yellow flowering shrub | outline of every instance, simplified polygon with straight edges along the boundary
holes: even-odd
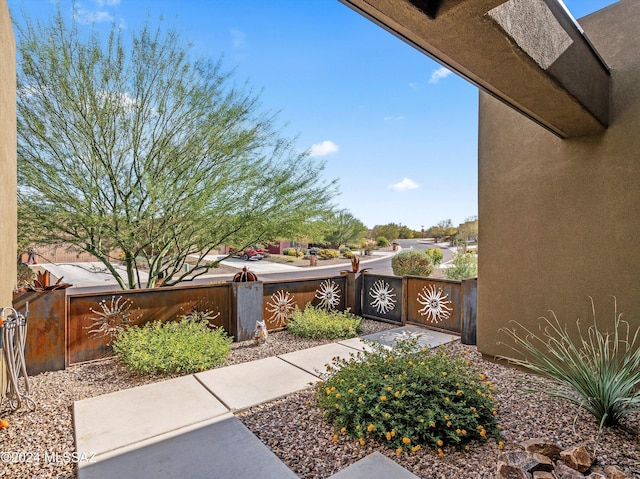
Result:
[[[357,360],[335,358],[316,389],[317,403],[324,411],[324,416],[339,432],[363,441],[369,438],[379,441],[400,454],[404,451],[415,452],[427,446],[439,454],[447,446],[463,447],[472,441],[484,441],[491,437],[499,440],[498,410],[492,396],[493,387],[485,376],[459,357],[451,357],[443,349],[433,350],[420,349],[415,340],[400,341],[393,349],[387,350],[378,343],[370,343],[372,350],[359,353]]]

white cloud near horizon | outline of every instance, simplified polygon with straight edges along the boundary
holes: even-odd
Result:
[[[404,119],[405,118],[404,115],[399,115],[401,116],[388,116],[384,117],[384,121],[400,121]]]
[[[436,70],[433,71],[429,80],[429,83],[434,84],[438,83],[440,80],[445,78],[451,74],[452,72],[448,69],[445,67],[441,67]]]
[[[389,185],[389,188],[395,191],[401,192],[413,189],[417,189],[420,185],[416,183],[416,182],[409,178],[405,177],[402,181],[394,184]]]
[[[338,145],[331,141],[326,140],[318,144],[313,144],[310,149],[310,157],[317,157],[326,156],[330,154],[336,153],[339,149]]]

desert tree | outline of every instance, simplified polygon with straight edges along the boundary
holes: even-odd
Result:
[[[341,245],[347,245],[348,243],[357,242],[366,236],[367,228],[360,220],[347,210],[343,209],[334,212],[325,222],[325,230],[324,241],[332,247],[337,248]]]
[[[18,52],[18,172],[20,209],[29,212],[29,223],[38,230],[39,240],[88,252],[99,259],[123,289],[148,286],[170,285],[200,276],[217,264],[204,258],[223,243],[241,247],[288,234],[325,211],[335,193],[335,182],[322,180],[323,164],[312,161],[307,152],[297,152],[293,139],[285,137],[274,113],[263,111],[260,98],[247,84],[234,82],[234,74],[225,70],[221,62],[195,56],[177,31],[148,21],[142,28],[122,30],[114,23],[107,34],[65,18],[60,10],[45,23],[26,18],[15,26]],[[187,273],[186,262],[193,264]]]

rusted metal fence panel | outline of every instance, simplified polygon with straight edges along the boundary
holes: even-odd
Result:
[[[406,322],[412,323],[459,334],[462,332],[462,313],[463,309],[462,300],[462,289],[460,281],[436,280],[420,277],[406,276],[405,300],[406,304]]]
[[[214,314],[209,323],[230,330],[230,285],[225,284],[122,291],[115,293],[93,293],[68,296],[67,335],[67,346],[68,364],[72,364],[97,359],[111,355],[110,341],[112,337],[108,334],[109,322],[118,320],[113,310],[118,309],[129,317],[131,324],[140,325],[150,321],[158,321],[163,322],[175,320],[194,311],[208,311]]]
[[[297,308],[304,309],[309,302],[314,306],[330,307],[339,310],[345,310],[346,282],[346,277],[342,275],[321,279],[309,279],[273,282],[265,282],[263,288],[263,319],[266,323],[268,330],[276,330],[285,328],[291,314]]]
[[[362,316],[367,318],[381,320],[401,324],[403,323],[402,311],[403,307],[403,282],[401,277],[391,276],[386,276],[364,273],[363,278],[362,303]]]
[[[35,291],[14,293],[13,300],[13,307],[24,314],[26,309],[26,303],[29,302],[29,315],[27,319],[27,332],[25,346],[25,357],[28,375],[33,375],[45,371],[55,371],[65,369],[66,327],[66,295],[64,289],[50,291],[34,292]]]

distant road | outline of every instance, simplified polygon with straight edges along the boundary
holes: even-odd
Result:
[[[262,281],[271,281],[293,279],[315,278],[339,275],[341,271],[350,269],[350,265],[346,263],[329,268],[325,267],[306,267],[284,272],[264,273],[258,275],[258,279]],[[369,272],[382,275],[387,275],[392,276],[393,272],[391,266],[391,256],[383,257],[378,259],[374,256],[369,260],[362,260],[361,264],[361,268],[367,268]],[[397,241],[403,250],[412,249],[423,250],[439,247],[433,243],[426,243],[420,240],[414,239]],[[70,288],[70,293],[86,293],[120,291],[117,286],[111,285],[106,285]],[[184,285],[192,285],[207,284],[217,281],[227,281],[232,279],[234,274],[230,274],[210,276],[197,278],[192,281],[183,282]],[[443,263],[449,261],[452,256],[452,252],[446,247],[440,247],[444,256]]]

